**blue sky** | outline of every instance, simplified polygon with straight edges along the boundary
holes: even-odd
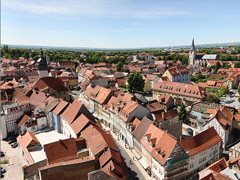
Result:
[[[171,46],[182,45],[190,45],[193,37],[195,38],[195,44],[211,43],[240,42],[240,0],[230,0],[226,1],[212,0],[111,0],[26,0],[22,1],[18,0],[1,0],[1,44],[30,45],[55,46],[80,47],[103,48],[130,48]]]

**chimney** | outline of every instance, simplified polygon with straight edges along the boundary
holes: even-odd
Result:
[[[162,123],[159,123],[159,129],[162,129]]]
[[[161,114],[162,119],[164,120],[165,118],[165,114],[164,110]]]

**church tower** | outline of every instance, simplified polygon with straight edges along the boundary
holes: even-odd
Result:
[[[194,43],[194,39],[193,37],[192,44],[192,45],[189,52],[189,65],[194,65],[195,64],[196,52],[195,46]]]
[[[48,77],[48,65],[46,60],[43,56],[43,51],[41,50],[39,55],[40,57],[38,60],[38,68],[39,78]]]

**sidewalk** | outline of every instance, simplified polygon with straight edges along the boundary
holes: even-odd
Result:
[[[111,133],[116,143],[119,147],[121,149],[121,153],[122,155],[125,159],[126,166],[127,166],[133,171],[137,173],[137,178],[138,176],[139,180],[152,180],[152,179],[143,168],[139,162],[135,157],[133,161],[134,154],[127,148],[125,148],[125,145],[123,141],[122,140],[118,140],[116,135],[112,132]],[[105,127],[103,123],[102,126],[105,130],[111,130],[108,128]],[[129,163],[131,159],[132,164],[129,164]]]

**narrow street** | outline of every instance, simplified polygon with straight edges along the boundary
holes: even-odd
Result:
[[[127,167],[128,175],[128,179],[131,180],[152,180],[152,179],[143,168],[137,159],[133,160],[134,155],[129,149],[125,148],[125,145],[123,141],[122,140],[118,140],[116,135],[115,134],[111,132],[112,135],[119,148],[121,149],[121,153],[125,161]],[[109,129],[107,128],[106,128],[102,123],[103,128],[107,130]],[[130,165],[130,161],[131,159],[131,163]]]

